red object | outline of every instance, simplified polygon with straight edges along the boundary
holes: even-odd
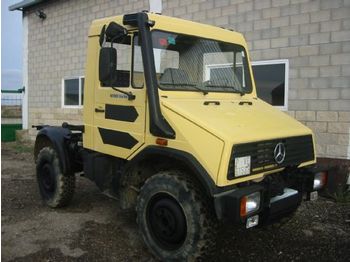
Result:
[[[163,46],[167,46],[168,42],[166,38],[160,38],[159,40],[159,44]]]
[[[322,187],[325,187],[327,185],[328,179],[328,172],[325,171],[321,173],[323,173],[323,174],[321,178],[322,180]]]
[[[246,209],[247,197],[245,196],[243,197],[242,198],[240,204],[240,215],[241,217],[245,217],[246,215]]]

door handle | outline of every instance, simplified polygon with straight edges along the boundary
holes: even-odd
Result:
[[[96,108],[95,109],[96,114],[97,113],[102,113],[106,111],[104,109]]]

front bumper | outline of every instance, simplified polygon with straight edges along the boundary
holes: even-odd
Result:
[[[302,169],[292,173],[284,173],[276,174],[278,177],[278,181],[284,181],[281,183],[263,181],[259,183],[252,183],[243,185],[239,185],[235,188],[229,191],[223,192],[214,196],[214,203],[216,214],[219,220],[222,220],[231,224],[246,224],[248,218],[258,215],[259,217],[259,225],[271,223],[280,219],[294,212],[302,202],[304,194],[309,196],[311,192],[314,192],[313,183],[315,175],[320,170],[312,169]],[[242,197],[246,196],[255,192],[260,192],[260,204],[259,209],[243,217],[240,212]],[[281,187],[278,194],[276,192],[276,187]],[[311,197],[306,197],[307,201]]]

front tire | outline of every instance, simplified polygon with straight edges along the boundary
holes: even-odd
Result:
[[[148,179],[142,188],[138,198],[136,210],[137,212],[137,222],[144,241],[148,247],[156,257],[163,261],[184,261],[202,259],[210,255],[215,247],[217,231],[217,221],[210,201],[198,185],[183,173],[179,171],[162,171]]]
[[[53,208],[62,207],[68,205],[72,198],[74,194],[75,184],[75,178],[74,174],[63,174],[60,164],[59,159],[56,152],[53,148],[49,147],[45,147],[39,152],[36,165],[36,173],[39,190],[41,196],[44,202],[49,206]]]

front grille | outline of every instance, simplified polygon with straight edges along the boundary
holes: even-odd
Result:
[[[235,157],[251,156],[251,175],[283,167],[292,166],[296,166],[304,162],[314,160],[313,140],[311,135],[306,136],[301,136],[284,138],[241,144],[234,145],[232,152],[228,170],[228,179],[233,179],[235,176],[234,172],[235,164]],[[285,158],[283,162],[279,164],[275,161],[274,152],[275,148],[278,143],[283,143],[285,147]]]

